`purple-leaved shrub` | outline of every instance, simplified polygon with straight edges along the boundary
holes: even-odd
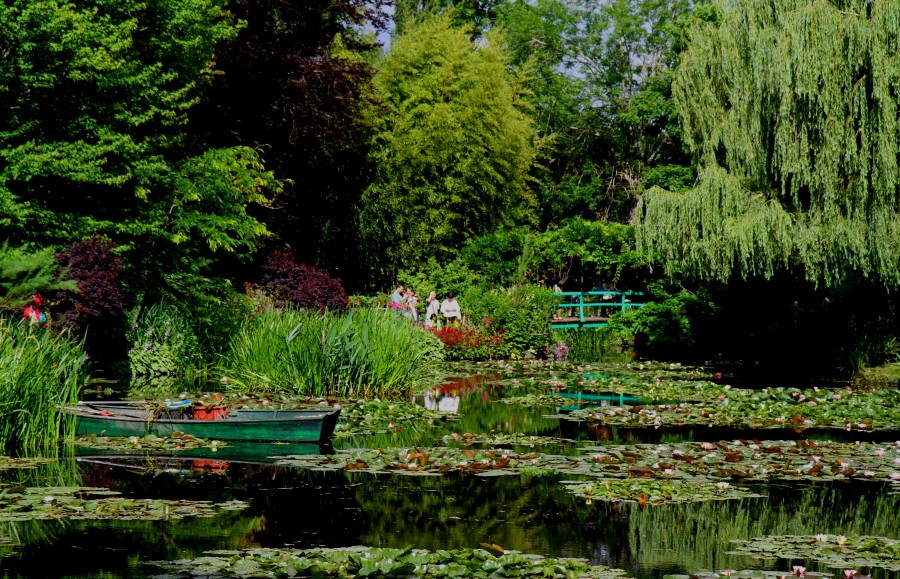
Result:
[[[120,281],[123,268],[121,259],[113,253],[115,244],[96,236],[66,245],[56,256],[61,276],[76,281],[79,290],[57,292],[53,297],[53,322],[71,328],[76,335],[83,335],[87,332],[85,347],[94,359],[101,352],[114,356],[113,351],[121,349],[124,332],[123,312],[126,306],[126,296]],[[109,349],[112,344],[117,344],[118,348]]]
[[[78,287],[78,292],[59,292],[55,299],[59,302],[56,318],[80,333],[89,325],[102,321],[121,320],[125,304],[125,295],[120,283],[122,264],[120,258],[112,253],[115,245],[98,237],[93,237],[66,245],[64,250],[56,255],[61,270],[68,279],[76,280]]]
[[[264,269],[261,284],[262,289],[276,301],[307,309],[343,309],[347,307],[347,295],[339,279],[316,267],[296,262],[292,252],[275,251]]]

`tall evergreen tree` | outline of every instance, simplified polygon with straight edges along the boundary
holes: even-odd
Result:
[[[375,178],[361,200],[359,223],[372,254],[385,254],[388,268],[426,264],[429,256],[445,261],[455,256],[467,238],[510,223],[525,210],[530,200],[526,181],[538,150],[534,125],[522,101],[519,81],[509,73],[509,61],[500,37],[491,34],[474,45],[467,30],[453,27],[447,14],[430,18],[395,40],[373,83],[380,107],[373,109],[376,132],[371,156],[376,168]]]
[[[675,98],[689,144],[701,171],[697,186],[686,194],[677,194],[657,189],[644,196],[639,214],[638,242],[643,251],[655,254],[668,269],[680,268],[702,278],[726,280],[734,276],[771,276],[788,269],[815,283],[835,285],[857,275],[890,287],[900,285],[900,174],[898,170],[900,63],[900,4],[892,0],[728,0],[720,3],[720,23],[698,23],[677,73]]]
[[[470,27],[473,36],[479,36],[492,27],[498,9],[502,4],[504,0],[394,0],[394,35],[403,35],[413,26],[424,18],[447,11],[452,21],[455,26]]]

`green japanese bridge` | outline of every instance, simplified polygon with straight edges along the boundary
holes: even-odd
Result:
[[[590,328],[607,326],[611,314],[643,306],[643,293],[628,291],[597,290],[584,292],[561,292],[554,294],[560,298],[554,317],[551,321],[550,327],[555,329],[570,328]]]

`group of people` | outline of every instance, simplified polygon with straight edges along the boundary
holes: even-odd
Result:
[[[459,304],[454,298],[453,293],[449,292],[443,301],[438,300],[436,292],[432,290],[425,301],[425,310],[423,322],[426,327],[439,327],[442,319],[448,325],[461,324],[461,312]],[[420,299],[418,293],[411,288],[404,288],[403,284],[398,284],[395,290],[391,295],[390,307],[402,311],[415,322],[419,322],[419,313],[418,308]]]

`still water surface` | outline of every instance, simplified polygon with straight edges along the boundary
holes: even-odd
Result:
[[[355,545],[436,549],[475,548],[482,543],[495,543],[507,549],[554,557],[577,557],[624,570],[635,579],[659,578],[666,574],[725,569],[791,569],[792,561],[758,561],[728,553],[731,539],[747,539],[772,534],[856,534],[900,538],[900,496],[881,483],[773,484],[755,486],[762,498],[642,507],[634,503],[588,503],[563,491],[559,475],[478,477],[459,473],[438,478],[364,473],[320,472],[233,460],[229,462],[124,460],[81,458],[29,471],[0,472],[0,480],[33,485],[74,484],[105,486],[131,497],[223,501],[239,499],[250,503],[248,510],[179,521],[37,521],[0,523],[0,576],[7,578],[129,578],[162,576],[165,571],[146,562],[199,556],[208,550],[259,547],[342,547]],[[585,424],[547,417],[561,408],[530,408],[497,402],[504,392],[483,377],[455,380],[443,390],[446,395],[417,399],[423,405],[442,405],[460,418],[432,427],[408,427],[392,435],[335,439],[334,449],[442,446],[445,434],[472,432],[520,433],[579,441],[534,450],[551,453],[577,453],[579,446],[753,438],[778,439],[819,436],[823,433],[783,431],[749,432],[708,428],[647,430],[643,429],[590,428]],[[900,574],[868,570],[877,579],[900,579]],[[316,447],[308,452],[330,451]],[[838,574],[841,570],[819,569]]]

